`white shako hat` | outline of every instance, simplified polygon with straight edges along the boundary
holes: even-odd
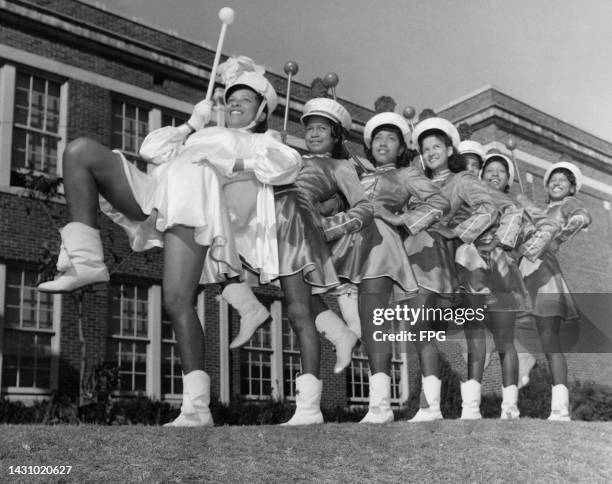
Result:
[[[489,151],[486,156],[483,166],[483,170],[487,163],[491,161],[495,161],[496,158],[502,161],[507,166],[508,172],[508,186],[511,187],[515,177],[515,170],[514,165],[511,159],[506,155],[500,152],[496,151]],[[482,170],[479,178],[482,178]]]
[[[410,143],[410,127],[406,119],[402,116],[393,112],[385,112],[377,114],[368,120],[364,128],[364,141],[367,148],[370,148],[372,139],[372,134],[379,126],[388,125],[396,126],[402,134],[407,145]]]
[[[271,116],[278,103],[277,95],[273,87],[264,75],[266,70],[263,67],[258,65],[251,59],[245,56],[230,57],[223,63],[218,66],[218,76],[225,85],[224,99],[225,103],[232,91],[242,86],[246,86],[262,96],[264,102],[261,103],[257,116],[257,118],[267,105],[268,111],[268,116]]]
[[[305,126],[305,118],[312,116],[321,116],[341,125],[345,130],[349,131],[352,124],[352,120],[350,114],[346,108],[336,101],[328,98],[313,98],[305,103],[303,110],[303,114],[300,119]]]
[[[474,154],[481,158],[483,164],[486,157],[486,153],[484,148],[479,142],[471,140],[464,140],[459,143],[458,152],[461,154]]]
[[[580,169],[574,164],[570,162],[565,161],[561,161],[553,164],[546,170],[543,180],[545,188],[546,187],[551,176],[553,171],[560,169],[565,169],[571,172],[574,176],[576,180],[576,191],[577,193],[580,189],[584,181],[584,177]]]
[[[456,127],[449,121],[443,118],[437,117],[430,117],[418,123],[415,128],[412,134],[412,141],[414,146],[420,148],[419,140],[429,131],[437,131],[445,133],[450,139],[454,148],[458,149],[460,142],[460,136]]]

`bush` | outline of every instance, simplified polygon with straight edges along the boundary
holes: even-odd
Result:
[[[530,373],[530,379],[529,384],[519,390],[519,395],[518,406],[522,417],[545,419],[550,415],[551,395],[551,378],[546,364],[541,364],[539,361],[533,368]],[[570,385],[570,404],[573,400]]]
[[[575,381],[569,385],[571,412],[572,420],[597,421],[612,421],[612,387],[607,386],[592,382],[585,382]],[[551,393],[551,378],[546,365],[538,362],[531,371],[529,384],[519,390],[518,406],[522,417],[545,419],[550,415]],[[460,377],[445,360],[441,358],[441,378],[442,382],[441,403],[441,412],[445,418],[459,418],[461,413]],[[420,404],[421,382],[419,377],[417,384],[413,386],[406,407],[395,414],[397,419],[410,419],[417,413]],[[481,413],[484,418],[499,418],[502,397],[498,394],[487,394],[482,396],[481,405]]]
[[[161,425],[172,420],[178,416],[180,409],[167,403],[140,396],[132,398],[109,399],[78,407],[69,397],[53,395],[49,400],[26,406],[21,402],[11,402],[0,398],[0,424],[75,424],[82,423],[106,425]],[[292,402],[269,399],[263,402],[250,402],[235,398],[227,405],[213,398],[210,407],[216,425],[249,425],[278,424],[286,421],[293,415],[295,406]],[[590,421],[612,421],[612,388],[592,382],[577,382],[570,385],[570,397],[572,419]],[[551,387],[547,366],[536,364],[531,373],[530,383],[519,391],[519,408],[523,417],[546,419],[550,412]],[[460,379],[444,359],[441,364],[442,396],[441,409],[445,418],[459,418],[461,410]],[[353,409],[338,406],[322,409],[325,422],[357,422],[366,414],[366,408]],[[406,406],[396,412],[396,420],[409,419],[418,411],[421,387],[420,382],[414,386]],[[484,395],[481,404],[481,412],[485,418],[499,418],[501,399],[500,395]]]
[[[572,418],[577,420],[592,421],[612,421],[612,387],[602,385],[592,382],[577,382],[571,387]]]

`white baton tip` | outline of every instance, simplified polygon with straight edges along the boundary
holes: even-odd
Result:
[[[225,24],[232,24],[234,21],[235,13],[233,9],[229,7],[225,7],[219,10],[219,19]]]

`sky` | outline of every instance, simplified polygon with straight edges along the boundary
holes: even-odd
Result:
[[[221,24],[217,13],[224,5],[235,9],[235,22],[228,27],[223,52],[230,55],[247,55],[273,72],[283,75],[283,66],[289,59],[298,62],[299,71],[295,79],[305,84],[332,71],[339,75],[338,96],[371,108],[379,95],[391,95],[398,104],[397,112],[410,104],[418,112],[427,107],[435,109],[488,85],[612,143],[612,0],[247,0],[84,0],[157,28],[174,32],[181,37],[216,49]]]

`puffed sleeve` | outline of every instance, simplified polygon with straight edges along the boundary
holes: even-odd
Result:
[[[490,194],[485,186],[473,175],[467,172],[462,172],[455,175],[460,178],[457,181],[457,196],[466,204],[471,208],[471,215],[464,221],[453,228],[454,234],[466,243],[471,243],[497,220],[497,208]]]
[[[508,195],[492,188],[487,187],[498,209],[499,219],[498,227],[495,231],[495,235],[501,245],[508,249],[515,248],[523,225],[524,210],[519,203],[514,200]]]
[[[157,129],[148,134],[143,141],[139,151],[140,156],[146,161],[156,164],[161,164],[166,162],[175,157],[178,151],[191,131],[188,126],[183,125],[178,127],[168,126]]]
[[[572,238],[576,233],[590,225],[592,220],[589,213],[575,197],[569,196],[562,201],[561,212],[563,214],[565,222],[557,236],[556,240],[560,243],[564,242]]]
[[[347,210],[322,219],[321,223],[325,238],[328,241],[336,240],[345,234],[360,230],[363,226],[371,222],[373,218],[373,206],[367,197],[355,170],[347,160],[333,160],[336,164],[334,173],[337,186],[344,196],[350,208]]]
[[[516,201],[521,205],[525,212],[525,218],[527,219],[523,225],[523,230],[531,229],[529,233],[525,234],[524,241],[519,246],[519,252],[532,262],[540,258],[541,254],[546,250],[560,228],[560,224],[552,218],[546,215],[545,211],[538,207],[525,195],[519,194]]]
[[[264,134],[257,137],[257,141],[253,145],[253,151],[251,155],[244,159],[244,171],[253,172],[257,179],[264,184],[277,185],[282,185],[292,183],[296,178],[302,166],[302,160],[300,154],[294,149],[282,143],[276,136],[274,131],[269,131]]]
[[[411,235],[418,233],[428,227],[433,223],[441,218],[445,211],[449,210],[449,202],[441,193],[438,187],[429,179],[414,168],[406,168],[398,171],[398,174],[413,199],[416,203],[411,204],[409,209],[401,214],[405,227]],[[415,197],[418,201],[414,200]]]

